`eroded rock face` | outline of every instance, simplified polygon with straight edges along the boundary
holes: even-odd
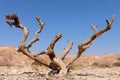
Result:
[[[34,61],[32,60],[23,54],[18,52],[17,53],[17,48],[15,48],[11,46],[0,46],[0,66],[25,66],[32,65],[30,64]]]

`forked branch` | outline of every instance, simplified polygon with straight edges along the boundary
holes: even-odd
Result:
[[[98,32],[95,26],[93,29],[95,32],[92,36],[78,45],[78,51],[73,60],[70,61],[67,65],[68,69],[72,63],[78,59],[81,55],[92,43],[92,42],[102,34],[105,32],[106,32],[111,29],[111,26],[114,20],[115,16],[114,14],[113,16],[112,16],[110,21],[106,20],[107,26],[103,29],[99,31]],[[92,27],[93,27],[93,26],[92,25]],[[86,48],[86,46],[87,46],[87,47]]]
[[[18,14],[13,14],[11,15],[6,15],[6,17],[7,21],[6,21],[10,26],[11,27],[13,25],[17,27],[18,28],[22,29],[24,33],[19,47],[19,51],[21,52],[30,58],[48,67],[49,69],[50,67],[53,71],[56,70],[57,70],[57,73],[64,74],[62,75],[66,74],[70,67],[73,62],[77,60],[86,49],[89,48],[92,43],[95,39],[99,37],[105,32],[106,32],[111,29],[111,26],[114,20],[115,16],[112,16],[111,20],[110,21],[106,20],[107,26],[101,30],[99,32],[97,29],[95,25],[90,25],[94,31],[95,33],[89,38],[78,45],[78,51],[74,58],[69,62],[66,65],[63,60],[65,59],[65,57],[69,52],[72,48],[73,43],[72,41],[68,41],[68,47],[63,50],[62,55],[61,57],[57,57],[54,51],[54,47],[56,42],[62,37],[62,34],[61,33],[55,36],[55,37],[52,41],[48,47],[46,51],[41,52],[38,54],[32,53],[34,52],[29,52],[28,50],[32,45],[34,43],[39,40],[38,38],[38,34],[41,33],[41,32],[43,28],[44,24],[40,19],[39,17],[36,17],[36,19],[38,22],[40,26],[39,30],[36,31],[35,36],[30,42],[27,47],[25,47],[27,36],[28,38],[28,29],[20,23],[19,19],[17,15]],[[49,55],[49,59],[43,56],[42,54],[48,55],[46,56],[48,57]],[[14,21],[9,21],[9,20],[13,20]]]
[[[36,17],[36,19],[38,22],[40,26],[40,28],[36,31],[35,35],[35,39],[34,37],[30,42],[27,47],[29,49],[32,45],[34,43],[39,40],[38,36],[39,32],[40,34],[44,26],[44,24],[40,19],[39,17]]]
[[[72,48],[73,42],[72,41],[68,41],[68,47],[63,50],[61,58],[63,61],[65,57],[69,52]]]
[[[11,21],[6,21],[10,26],[14,25],[16,27],[22,29],[24,33],[22,38],[21,43],[19,47],[19,51],[21,52],[30,58],[40,63],[41,63],[46,66],[49,67],[50,61],[48,59],[44,59],[43,56],[37,56],[36,58],[34,53],[30,54],[32,53],[29,53],[29,52],[26,48],[25,46],[26,40],[28,36],[28,29],[20,23],[19,19],[17,15],[18,14],[14,14],[10,15],[6,15],[6,20],[13,20],[13,22]],[[38,30],[38,32],[39,32],[39,31]]]
[[[55,56],[54,49],[55,44],[62,36],[61,32],[60,34],[56,35],[54,39],[52,41],[47,49],[47,52],[46,52],[49,56],[49,57],[52,61]]]
[[[11,21],[6,21],[10,26],[14,25],[15,26],[18,28],[21,28],[24,32],[24,36],[23,34],[22,40],[20,45],[20,49],[24,49],[25,47],[26,40],[28,36],[28,29],[20,23],[19,19],[17,15],[17,14],[8,15],[10,14],[6,15],[6,19],[9,20],[13,20],[13,22]]]
[[[54,39],[52,41],[48,47],[46,51],[43,51],[39,53],[36,55],[34,56],[36,57],[43,54],[47,54],[52,61],[55,56],[56,56],[54,50],[55,43],[62,37],[62,36],[61,32],[60,34],[56,35]]]
[[[95,33],[99,32],[97,30],[97,26],[96,26],[92,24],[90,24],[91,27],[94,31]]]

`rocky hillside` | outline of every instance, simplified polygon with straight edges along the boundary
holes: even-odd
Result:
[[[0,46],[0,80],[57,80],[55,79],[60,80],[120,80],[120,54],[107,54],[100,56],[92,56],[86,55],[88,56],[82,56],[73,64],[69,73],[66,77],[56,75],[54,76],[48,76],[47,73],[50,72],[50,69],[46,68],[43,66],[37,66],[40,64],[32,64],[34,61],[33,61],[23,54],[18,52],[16,48],[9,46]],[[66,63],[74,57],[72,56],[67,56],[65,60]],[[32,65],[31,67],[31,63]]]
[[[104,67],[108,66],[109,67],[113,65],[117,66],[118,65],[119,67],[120,63],[120,54],[104,54],[106,55],[98,56],[91,56],[89,55],[85,56],[81,56],[73,65],[73,67],[77,68],[77,67],[81,68],[79,67],[84,67],[93,66],[91,65],[96,66]],[[19,52],[17,52],[17,48],[15,48],[11,46],[0,46],[0,66],[25,66],[32,65],[30,64],[34,61],[32,60],[23,54]],[[69,60],[72,60],[73,56],[67,56],[65,60],[66,64]]]

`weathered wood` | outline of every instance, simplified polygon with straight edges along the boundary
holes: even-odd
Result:
[[[38,36],[39,32],[40,34],[44,26],[44,24],[40,19],[39,17],[36,17],[36,19],[38,22],[40,26],[40,29],[37,30],[35,34],[35,36],[30,42],[27,47],[29,49],[32,45],[34,43],[39,40]]]
[[[115,16],[113,15],[111,18],[110,22],[107,20],[106,19],[107,26],[103,29],[99,31],[96,31],[94,28],[95,32],[90,38],[89,38],[78,45],[78,51],[74,58],[73,57],[73,61],[72,59],[67,65],[67,68],[71,66],[72,63],[78,59],[81,55],[92,43],[92,42],[102,34],[105,32],[106,32],[111,29],[111,26],[114,20]],[[87,46],[87,47],[86,48],[86,46]]]
[[[62,55],[61,57],[56,56],[55,52],[54,51],[54,47],[56,43],[62,36],[62,34],[61,33],[55,36],[55,37],[50,44],[47,49],[47,50],[41,52],[37,54],[36,54],[33,52],[29,52],[29,50],[28,50],[32,45],[34,43],[39,40],[38,35],[42,31],[44,24],[40,19],[39,17],[36,17],[36,19],[38,22],[40,26],[40,29],[37,30],[35,34],[36,34],[35,36],[30,42],[26,48],[26,41],[28,37],[28,34],[29,32],[27,28],[21,24],[17,15],[17,14],[8,15],[10,14],[6,15],[6,20],[14,20],[12,21],[6,21],[11,28],[13,24],[16,28],[21,28],[19,29],[23,30],[23,36],[19,47],[19,51],[21,52],[30,58],[38,62],[39,63],[40,63],[53,70],[51,71],[53,72],[49,72],[55,74],[59,73],[60,77],[62,75],[66,75],[68,72],[68,70],[73,63],[74,62],[78,59],[85,50],[90,47],[90,46],[95,39],[99,37],[104,33],[111,29],[111,26],[114,20],[115,16],[112,16],[111,20],[110,21],[106,20],[107,26],[101,30],[99,32],[97,29],[95,25],[90,25],[94,31],[95,33],[89,38],[78,45],[78,51],[74,58],[66,64],[65,62],[64,64],[64,60],[66,56],[72,48],[73,43],[72,41],[68,41],[68,47],[63,50]],[[45,57],[46,56],[48,57]]]
[[[56,35],[54,39],[52,41],[47,49],[47,52],[46,52],[49,56],[49,57],[52,61],[55,56],[56,56],[54,50],[55,43],[62,37],[62,36],[61,32],[60,34]]]
[[[65,57],[69,52],[72,48],[73,42],[72,41],[68,41],[68,47],[63,50],[61,58],[63,61]]]
[[[49,67],[50,61],[48,64],[48,60],[44,58],[41,56],[41,58],[37,58],[40,56],[35,57],[35,53],[34,55],[29,52],[27,48],[26,50],[25,44],[28,36],[28,32],[29,32],[27,28],[21,24],[17,15],[18,14],[15,14],[11,15],[6,15],[6,19],[9,20],[13,20],[14,22],[9,21],[5,21],[11,26],[13,25],[16,26],[18,28],[22,29],[24,34],[23,35],[20,46],[19,47],[19,51],[21,52],[30,58],[40,63],[41,63],[46,66]],[[41,59],[45,61],[47,62],[45,62],[41,61]]]

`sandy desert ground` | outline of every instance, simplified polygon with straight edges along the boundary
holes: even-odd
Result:
[[[65,77],[61,77],[56,75],[54,76],[48,76],[47,74],[50,70],[45,69],[43,70],[44,69],[37,71],[37,72],[31,69],[31,67],[11,67],[5,66],[7,67],[3,66],[5,67],[0,67],[0,80],[120,80],[120,67],[106,68],[98,68],[92,67],[84,68],[80,70],[71,70],[69,74]]]
[[[48,76],[47,73],[51,70],[43,66],[38,66],[38,64],[31,64],[35,61],[30,60],[29,58],[22,54],[17,52],[15,48],[10,46],[5,47],[1,46],[3,47],[0,46],[0,80],[120,80],[120,54],[107,54],[100,56],[91,56],[89,55],[85,56],[81,56],[72,66],[70,72],[66,75],[68,76],[60,76],[56,75],[52,76]],[[73,58],[73,56],[68,56],[65,61],[66,62],[67,62],[69,58]]]

